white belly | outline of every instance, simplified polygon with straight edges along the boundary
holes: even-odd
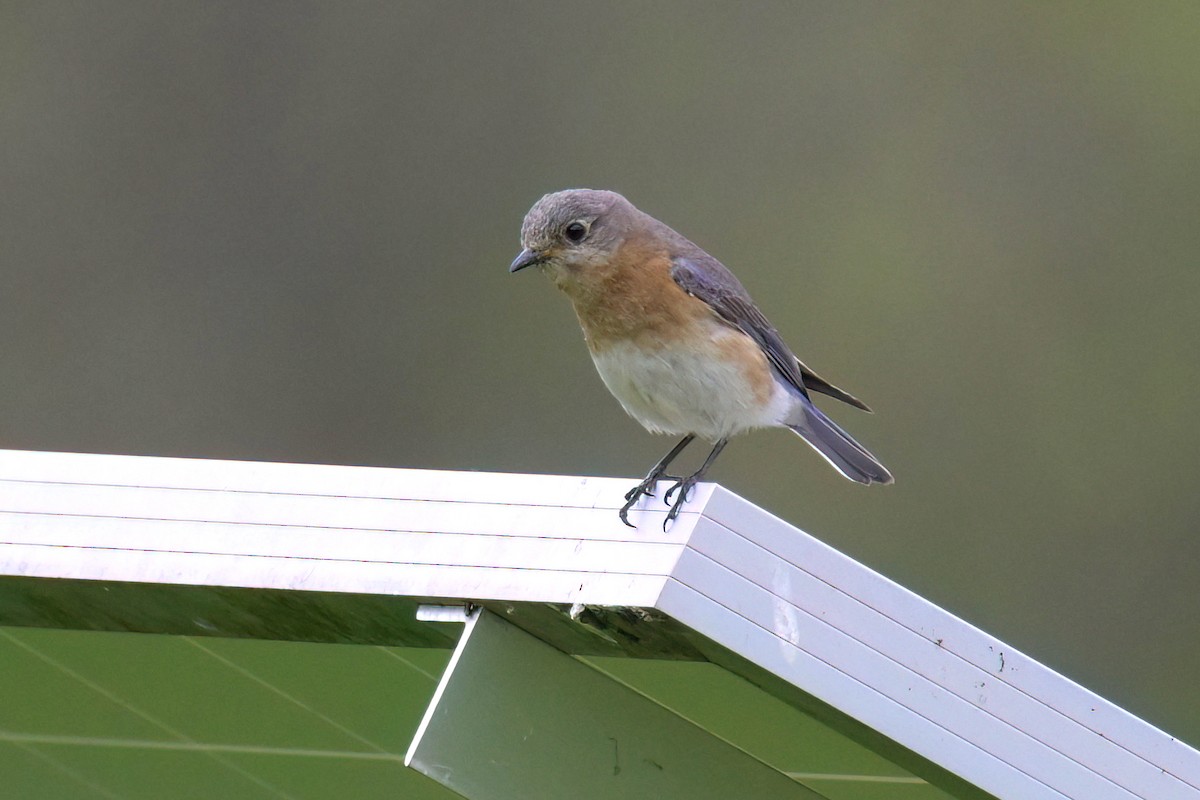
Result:
[[[601,378],[626,411],[652,433],[695,434],[712,442],[753,428],[779,425],[796,400],[778,381],[766,401],[755,391],[742,367],[720,359],[722,354],[714,340],[705,352],[662,346],[650,352],[626,343],[610,345],[593,357]]]

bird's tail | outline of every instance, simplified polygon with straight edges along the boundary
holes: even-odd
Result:
[[[836,469],[846,478],[867,485],[875,483],[890,484],[894,482],[893,476],[881,462],[815,406],[807,397],[803,397],[785,424],[815,449]]]

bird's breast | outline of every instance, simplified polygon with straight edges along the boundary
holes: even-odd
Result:
[[[754,428],[780,424],[796,399],[776,378],[764,354],[750,338],[716,320],[690,325],[671,336],[644,335],[626,339],[606,341],[603,347],[591,349],[594,361],[603,381],[625,410],[651,432],[681,435],[692,433],[713,441]]]

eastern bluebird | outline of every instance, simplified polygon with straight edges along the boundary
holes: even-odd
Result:
[[[628,493],[619,518],[629,526],[628,513],[642,496],[651,496],[659,479],[675,481],[663,498],[670,507],[664,525],[677,516],[689,493],[733,436],[755,428],[777,426],[793,429],[847,479],[866,484],[894,482],[887,468],[811,402],[809,391],[820,392],[869,412],[865,403],[821,378],[796,358],[732,273],[704,250],[614,192],[579,189],[546,194],[527,213],[521,231],[522,250],[510,267],[510,273],[536,265],[571,299],[596,367],[605,384],[627,412],[651,432],[685,437]],[[668,465],[697,436],[716,443],[701,468],[685,478],[666,474]]]

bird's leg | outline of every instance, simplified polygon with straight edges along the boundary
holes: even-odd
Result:
[[[709,455],[699,469],[691,475],[681,479],[664,494],[664,503],[671,505],[664,523],[664,531],[667,524],[677,517],[690,492],[697,482],[701,480],[708,469],[727,444],[728,439],[720,439],[716,443]],[[670,502],[671,497],[677,490],[679,494],[674,504]]]
[[[692,433],[685,437],[652,468],[643,481],[624,495],[626,502],[618,514],[622,522],[630,527],[637,527],[628,521],[627,514],[642,496],[654,496],[653,490],[657,482],[664,477],[673,478],[673,476],[666,475],[666,469],[669,465],[695,437]]]

